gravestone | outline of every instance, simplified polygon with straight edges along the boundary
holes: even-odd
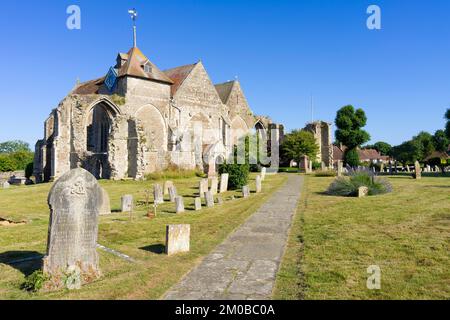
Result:
[[[184,200],[182,196],[176,196],[175,199],[176,213],[181,213],[185,211],[184,204]]]
[[[228,191],[228,186],[229,174],[227,173],[225,173],[221,175],[220,184],[220,193],[224,193],[224,192]]]
[[[121,212],[132,212],[133,210],[133,196],[131,195],[125,195],[121,197]]]
[[[50,218],[48,236],[47,253],[43,261],[43,271],[50,278],[44,288],[51,290],[64,288],[77,289],[83,284],[90,282],[100,277],[99,261],[96,249],[98,233],[98,222],[101,205],[104,201],[102,189],[93,175],[84,169],[78,168],[68,172],[58,179],[49,191],[48,202],[50,209]]]
[[[266,172],[267,171],[266,167],[262,167],[261,170],[261,178],[263,182],[265,180]]]
[[[431,167],[432,166],[428,165],[427,165],[426,169],[427,167],[427,172],[431,172]]]
[[[313,163],[310,159],[309,164],[309,173],[312,173],[313,171]]]
[[[380,172],[383,173],[384,171],[384,167],[385,167],[384,163],[381,163],[380,168]]]
[[[195,208],[195,211],[200,211],[202,208],[202,201],[200,197],[196,197],[195,200],[194,204]]]
[[[160,184],[154,184],[153,188],[154,204],[158,205],[164,203],[164,199],[163,190]]]
[[[217,203],[218,205],[222,205],[223,204],[223,200],[221,196],[218,196],[217,199]]]
[[[175,186],[170,186],[169,188],[169,192],[170,202],[175,202],[175,198],[177,197],[177,191]]]
[[[101,187],[102,193],[102,201],[101,206],[99,212],[100,215],[107,215],[111,214],[110,199],[108,194],[106,190],[102,188]]]
[[[256,193],[260,193],[262,190],[262,183],[261,176],[258,175],[256,178]]]
[[[337,176],[340,177],[343,175],[343,162],[342,160],[338,160],[337,163]]]
[[[210,190],[213,195],[217,194],[218,192],[218,178],[216,177],[212,177],[211,180],[211,185]]]
[[[419,179],[421,179],[421,169],[420,164],[417,160],[415,163],[415,171],[414,178],[418,180]]]
[[[358,188],[358,196],[359,198],[368,196],[369,192],[369,191],[368,187],[362,186]]]
[[[164,195],[168,195],[169,193],[169,188],[174,185],[172,181],[165,181],[163,187],[163,193]]]
[[[326,171],[327,168],[326,167],[325,161],[324,163],[322,160],[321,165],[321,169],[322,171]]]
[[[209,191],[207,192],[205,192],[205,196],[206,204],[207,207],[214,207],[214,199],[213,194]]]
[[[299,171],[302,173],[309,173],[309,157],[307,156],[303,156],[300,158],[299,165]]]
[[[2,183],[2,188],[4,189],[6,189],[10,188],[10,184],[6,181]]]
[[[242,192],[243,198],[248,198],[250,195],[250,189],[248,185],[247,186],[243,186],[242,188]]]
[[[199,183],[199,194],[201,198],[204,198],[204,193],[208,191],[208,179],[201,179]]]
[[[178,253],[189,252],[190,248],[190,225],[166,225],[166,242],[165,251],[168,256],[173,255]]]

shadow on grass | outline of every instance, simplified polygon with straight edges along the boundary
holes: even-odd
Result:
[[[150,252],[157,254],[163,254],[165,251],[165,245],[161,244],[154,244],[156,245],[151,245],[139,248],[139,249]]]
[[[34,251],[8,251],[6,252],[0,253],[0,264],[8,265],[21,272],[26,276],[30,275],[37,270],[42,269],[42,260],[43,256],[41,253]]]

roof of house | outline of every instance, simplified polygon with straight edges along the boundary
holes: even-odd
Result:
[[[129,76],[158,81],[170,84],[174,83],[169,77],[158,68],[143,54],[139,48],[134,47],[127,53],[128,57],[127,61],[121,66],[118,72],[118,77]],[[151,72],[145,72],[143,67],[146,63],[151,65]]]
[[[177,67],[163,71],[166,76],[170,78],[173,82],[173,84],[171,88],[171,93],[172,97],[173,97],[181,86],[192,71],[198,63],[194,63],[196,64],[191,64]]]
[[[425,161],[429,161],[429,160],[437,158],[444,159],[450,159],[450,155],[446,152],[436,151],[435,150],[432,154],[424,159]]]
[[[377,150],[373,149],[362,149],[358,148],[358,154],[360,159],[363,160],[389,160],[389,156],[382,156]],[[333,157],[335,161],[340,160],[344,160],[344,155],[345,151],[347,148],[346,146],[338,147],[340,146],[333,145]]]
[[[215,85],[215,87],[223,103],[226,104],[231,93],[234,85],[236,81],[229,81],[224,83]]]
[[[82,94],[80,95],[87,94],[98,94],[98,92],[99,88],[103,85],[105,78],[106,77],[102,77],[97,79],[88,81],[80,84],[74,89],[73,94]]]

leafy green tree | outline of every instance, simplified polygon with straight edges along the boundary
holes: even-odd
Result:
[[[14,162],[8,154],[0,154],[0,172],[9,172],[14,171],[16,170],[16,166]]]
[[[31,152],[29,144],[23,141],[17,140],[13,140],[15,141],[8,141],[1,143],[0,144],[0,153],[12,153],[25,151],[28,152]]]
[[[229,175],[229,179],[228,184],[230,189],[233,190],[239,189],[248,184],[248,180],[250,172],[249,155],[249,148],[250,140],[249,136],[244,137],[238,143],[245,143],[245,164],[238,164],[238,147],[234,146],[233,158],[231,163],[225,163],[219,165],[219,174],[228,173]]]
[[[446,134],[448,139],[450,139],[450,108],[448,109],[447,110],[445,114],[445,119],[447,120],[446,127]]]
[[[412,140],[418,142],[420,146],[420,152],[419,161],[423,161],[426,157],[432,154],[435,150],[434,142],[433,139],[433,135],[427,132],[422,131],[416,136],[414,136]]]
[[[392,146],[389,144],[385,142],[379,141],[381,142],[376,142],[374,145],[374,149],[378,151],[381,155],[386,156],[387,156],[391,154]]]
[[[282,157],[286,159],[294,159],[298,161],[301,157],[305,155],[314,160],[316,157],[319,150],[319,146],[317,144],[313,134],[311,132],[304,130],[293,130],[292,132],[286,135],[284,140],[281,146]]]
[[[433,137],[433,141],[434,147],[437,151],[444,152],[446,152],[450,143],[450,139],[449,138],[448,139],[444,130],[437,130],[434,135]]]
[[[411,140],[405,142],[398,146],[392,147],[392,155],[395,159],[404,164],[409,164],[413,163],[422,159],[422,149],[421,151],[422,146],[418,140]]]
[[[366,131],[362,129],[367,124],[367,118],[364,111],[361,109],[355,109],[352,105],[342,107],[340,110],[338,110],[335,122],[337,129],[335,134],[337,143],[341,143],[347,147],[344,157],[345,163],[353,167],[359,165],[359,157],[356,149],[361,145],[370,140],[370,135]]]

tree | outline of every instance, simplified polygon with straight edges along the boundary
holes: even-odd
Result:
[[[395,159],[404,164],[410,164],[415,162],[421,160],[422,155],[420,142],[417,140],[411,140],[405,142],[398,146],[392,147],[392,155]]]
[[[427,157],[432,154],[435,150],[434,142],[433,141],[433,137],[430,133],[422,131],[416,136],[414,136],[412,140],[417,142],[420,146],[420,150],[419,154],[420,154],[418,161],[422,161]]]
[[[8,141],[1,143],[0,144],[0,153],[7,153],[24,152],[22,151],[31,152],[29,144],[23,141],[17,140],[13,140],[15,141]]]
[[[315,159],[319,150],[319,146],[317,144],[313,134],[311,132],[304,130],[293,130],[292,132],[286,135],[284,140],[281,146],[281,152],[283,156],[288,159],[294,159],[298,161],[303,156],[307,156],[313,160]]]
[[[378,151],[381,155],[386,156],[387,156],[391,154],[392,146],[389,144],[385,142],[383,142],[379,141],[381,142],[376,142],[373,147],[374,147],[374,149]]]
[[[449,137],[448,139],[444,130],[437,130],[434,135],[433,138],[433,142],[435,150],[442,152],[446,152],[450,143]]]
[[[367,124],[367,118],[364,111],[360,109],[355,110],[353,106],[349,105],[343,107],[339,110],[338,110],[335,122],[337,128],[336,133],[336,139],[338,143],[341,143],[347,147],[346,151],[344,155],[345,163],[353,167],[358,166],[359,164],[359,158],[357,154],[357,148],[364,143],[370,140],[370,135],[362,129]]]
[[[445,114],[445,119],[447,120],[446,127],[446,134],[448,139],[450,139],[450,108],[448,109],[447,110]]]

